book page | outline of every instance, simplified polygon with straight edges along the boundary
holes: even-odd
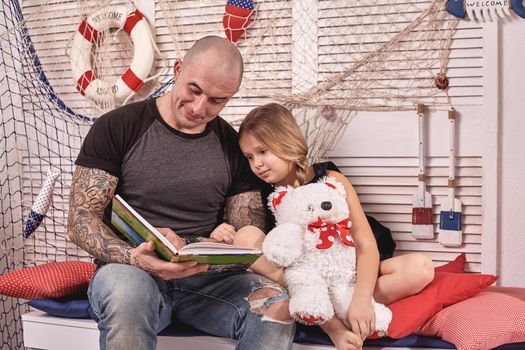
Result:
[[[231,255],[254,254],[260,254],[262,253],[259,249],[255,248],[242,247],[224,243],[212,242],[197,242],[186,245],[179,250],[179,254],[188,254],[211,255]]]
[[[165,260],[175,262],[193,260],[203,263],[221,265],[225,265],[220,269],[224,269],[226,265],[231,265],[231,268],[240,269],[245,269],[263,254],[259,249],[242,247],[224,243],[212,242],[208,241],[192,243],[185,246],[178,251],[168,239],[147,221],[136,211],[118,195],[115,195],[112,211],[112,223],[120,232],[126,236],[137,245],[144,240],[151,241],[155,243],[157,254]]]

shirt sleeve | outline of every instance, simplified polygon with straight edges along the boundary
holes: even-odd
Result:
[[[103,170],[117,177],[121,177],[121,167],[122,157],[119,145],[120,134],[117,127],[112,125],[111,115],[104,115],[96,120],[86,136],[75,164],[90,168],[95,168]]]
[[[100,169],[105,171],[116,177],[121,177],[121,168],[124,158],[129,150],[152,123],[155,117],[151,110],[153,106],[149,105],[156,102],[152,100],[150,101],[141,101],[123,106],[107,113],[98,118],[92,126],[85,138],[75,164],[81,166]]]
[[[227,196],[233,196],[237,194],[249,191],[258,190],[260,189],[262,185],[261,180],[256,177],[251,170],[249,164],[247,160],[242,153],[239,146],[237,141],[234,149],[230,157],[232,166],[232,183]],[[238,140],[238,136],[236,139]]]
[[[336,164],[330,161],[327,161],[326,164],[327,164],[326,167],[327,170],[337,171],[337,172],[341,173],[340,169],[338,168]]]
[[[227,194],[228,198],[229,197],[248,191],[259,190],[262,185],[261,181],[253,173],[250,168],[247,160],[240,149],[238,141],[239,140],[238,133],[225,121],[221,118],[217,117],[216,121],[218,124],[217,126],[220,139],[229,164],[231,179],[231,184]]]

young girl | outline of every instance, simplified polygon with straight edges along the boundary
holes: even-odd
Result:
[[[380,261],[376,242],[355,190],[345,176],[341,174],[333,163],[317,163],[309,166],[306,158],[308,151],[306,141],[290,111],[278,104],[272,103],[254,109],[246,117],[240,127],[239,134],[239,141],[242,152],[247,157],[252,171],[267,184],[261,191],[263,203],[266,203],[268,196],[276,185],[291,185],[295,187],[316,181],[325,176],[333,177],[345,186],[352,225],[352,235],[356,244],[357,266],[357,283],[350,307],[347,313],[347,322],[353,332],[363,340],[374,331],[374,316],[372,304],[372,296],[378,302],[387,305],[402,298],[420,292],[433,278],[434,269],[431,260],[422,254],[408,254]],[[220,226],[210,236],[220,241],[233,242],[238,245],[261,247],[265,236],[259,229],[242,230],[236,235],[231,227]],[[350,331],[335,318],[322,326],[338,349],[353,349],[355,344]],[[263,256],[251,266],[252,270],[285,286],[283,271],[272,264]],[[273,214],[268,209],[269,229],[275,226]]]

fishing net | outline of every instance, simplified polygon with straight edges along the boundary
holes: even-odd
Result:
[[[424,103],[435,108],[450,108],[449,91],[436,88],[436,78],[445,76],[451,40],[458,22],[443,11],[443,1],[407,1],[402,3],[386,0],[359,1],[255,1],[252,24],[247,25],[243,39],[237,42],[245,60],[245,78],[238,97],[250,104],[251,100],[270,99],[278,101],[292,108],[308,139],[311,160],[322,158],[328,154],[358,111],[414,110],[417,103]],[[170,35],[177,44],[178,57],[201,35],[203,26],[210,33],[221,35],[223,28],[222,17],[214,15],[223,11],[224,2],[207,0],[195,1],[174,1],[160,0],[159,4],[165,16]],[[331,113],[325,112],[328,105]],[[243,120],[241,115],[235,121]]]
[[[133,6],[127,1],[47,1],[25,0],[23,9],[17,0],[3,0],[1,4],[0,35],[0,112],[0,203],[1,221],[0,244],[0,274],[51,261],[90,260],[89,255],[68,241],[65,229],[69,189],[76,157],[85,134],[97,117],[121,104],[161,94],[169,88],[171,81],[170,66],[175,58],[181,58],[195,40],[207,35],[225,36],[225,30],[239,30],[230,26],[240,19],[242,32],[237,42],[245,60],[245,73],[241,90],[221,115],[234,125],[239,125],[243,117],[251,108],[266,102],[277,101],[291,108],[307,137],[312,161],[328,156],[352,119],[360,111],[414,110],[416,103],[424,103],[435,109],[448,109],[450,102],[449,90],[436,88],[436,76],[447,76],[447,65],[451,40],[458,22],[442,11],[443,1],[424,1],[408,0],[402,3],[390,0],[355,1],[263,0],[254,2],[249,22],[234,13],[228,22],[224,22],[226,0],[158,0],[153,8],[151,1],[144,1],[141,8],[151,25],[151,37],[155,42],[153,64],[143,87],[122,100],[85,98],[78,90],[72,71],[85,68],[86,63],[79,60],[78,51],[72,50],[76,34],[83,20],[97,11],[108,14],[108,6]],[[110,90],[131,64],[134,54],[133,38],[122,28],[101,28],[92,49],[82,49],[93,72]],[[2,349],[23,349],[21,316],[27,309],[24,300],[0,296],[0,323]],[[52,197],[52,204],[43,222],[31,236],[23,238],[22,233],[33,202],[40,190],[48,171],[60,172]]]

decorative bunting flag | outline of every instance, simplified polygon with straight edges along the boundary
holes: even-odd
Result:
[[[228,40],[233,43],[237,42],[251,23],[252,22],[250,18],[254,11],[254,7],[253,0],[228,0],[225,9],[225,13],[223,17],[223,26]]]
[[[33,204],[24,229],[23,236],[27,238],[36,230],[41,223],[47,212],[52,201],[53,193],[55,185],[56,180],[60,174],[59,172],[53,172],[49,171],[34,204]]]

